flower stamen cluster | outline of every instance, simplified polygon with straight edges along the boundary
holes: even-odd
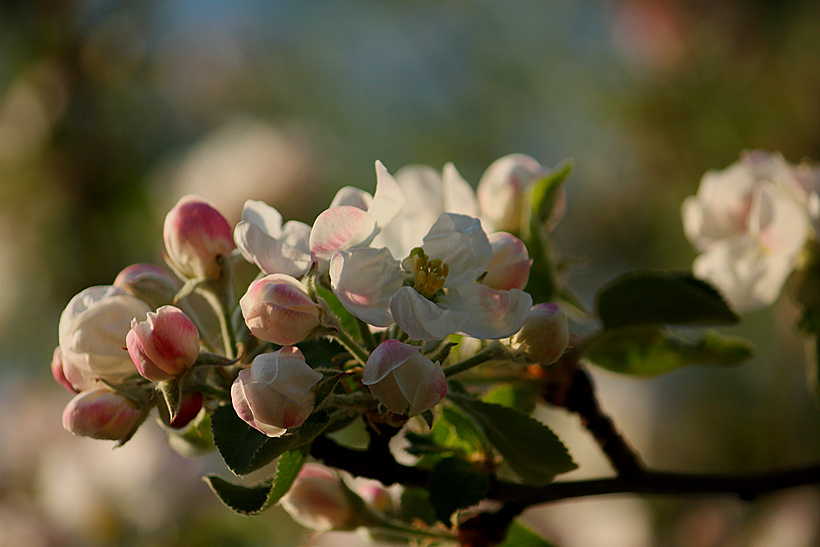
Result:
[[[412,286],[420,294],[430,300],[434,300],[435,295],[444,288],[449,272],[449,265],[438,258],[434,259],[430,259],[420,246],[412,250],[410,255],[403,261],[402,266],[406,271],[410,271],[412,276]]]

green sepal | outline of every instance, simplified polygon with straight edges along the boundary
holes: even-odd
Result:
[[[548,483],[557,475],[578,468],[564,445],[549,427],[529,416],[501,405],[483,402],[468,395],[449,393],[447,398],[475,422],[512,470],[524,480],[532,484],[541,485]]]
[[[437,518],[449,528],[451,515],[457,510],[474,505],[483,500],[490,488],[490,481],[488,475],[475,471],[468,462],[456,457],[449,457],[438,461],[431,472],[429,488],[430,501]]]
[[[728,366],[737,366],[750,359],[754,354],[754,347],[745,339],[735,336],[725,335],[710,331],[698,338],[692,339],[662,328],[649,326],[602,332],[599,340],[593,342],[585,356],[593,363],[612,372],[646,377],[659,375],[686,366],[706,364]]]
[[[567,160],[554,170],[533,184],[528,193],[529,208],[525,208],[520,231],[520,235],[528,250],[532,262],[529,281],[525,290],[533,297],[534,303],[550,302],[554,299],[559,290],[558,269],[553,259],[554,252],[547,234],[550,220],[562,186],[572,170],[572,160]]]
[[[329,425],[327,412],[323,410],[315,411],[300,427],[291,429],[281,437],[269,437],[250,426],[237,416],[231,405],[223,405],[215,410],[211,419],[211,424],[215,445],[229,469],[237,475],[245,475],[266,465],[284,453],[307,444],[324,431]]]
[[[355,339],[361,342],[361,337],[359,334],[359,326],[356,317],[346,309],[336,295],[332,291],[317,283],[316,287],[318,295],[327,303],[328,308],[338,319],[342,329]]]
[[[181,381],[177,378],[173,378],[168,380],[159,382],[156,385],[161,394],[166,405],[171,423],[175,419],[179,411],[181,403]]]
[[[687,272],[634,272],[623,275],[606,285],[598,294],[596,305],[596,311],[605,329],[612,329],[640,325],[730,325],[738,322],[739,318],[716,289],[706,282],[696,278]]]
[[[570,157],[563,161],[552,171],[531,185],[528,194],[528,201],[530,205],[529,218],[524,218],[525,222],[529,221],[528,226],[523,227],[522,233],[529,227],[533,227],[533,222],[538,222],[538,225],[549,223],[552,217],[562,186],[571,173],[575,163]]]

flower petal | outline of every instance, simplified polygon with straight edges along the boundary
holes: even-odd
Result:
[[[380,161],[376,161],[377,185],[376,191],[368,211],[376,220],[378,226],[385,226],[395,218],[405,205],[405,198],[399,187],[394,179]]]
[[[280,234],[283,222],[283,219],[278,210],[262,201],[254,200],[247,200],[244,205],[242,213],[242,221],[251,223],[258,227],[271,237],[278,238]]]
[[[443,212],[424,238],[423,250],[432,259],[440,259],[449,266],[449,274],[446,281],[445,287],[456,287],[472,283],[485,272],[491,261],[492,255],[492,249],[487,236],[482,229],[478,219],[464,215]]]
[[[449,290],[451,291],[439,299],[439,304],[444,308],[462,312],[466,320],[460,331],[479,339],[496,339],[508,337],[516,333],[521,327],[527,316],[532,305],[532,297],[526,292],[515,289],[507,291],[495,290],[481,284],[471,284]]]
[[[371,325],[379,327],[388,326],[394,322],[389,309],[390,297],[402,287],[403,281],[398,262],[392,256],[388,249],[358,248],[337,253],[331,258],[330,267],[331,287],[343,305],[349,312]]]
[[[234,241],[247,261],[256,264],[265,274],[282,273],[294,276],[299,276],[305,273],[309,267],[311,262],[310,252],[307,250],[310,227],[302,223],[288,222],[285,227],[289,232],[278,230],[279,239],[272,237],[257,225],[247,221],[242,221],[234,228]]]
[[[329,208],[333,208],[341,206],[351,206],[367,211],[373,201],[373,196],[364,190],[351,186],[346,186],[338,190],[330,204]]]
[[[353,206],[341,206],[325,210],[317,217],[314,223],[309,242],[311,253],[314,259],[325,260],[330,259],[335,252],[356,247],[368,245],[376,234],[377,225],[376,218],[367,212]]]
[[[390,300],[390,311],[394,321],[414,340],[440,340],[450,334],[460,331],[468,319],[466,315],[458,311],[446,310],[420,295],[416,290],[409,286],[400,288]]]
[[[444,167],[442,174],[442,179],[444,210],[446,212],[457,213],[475,217],[479,215],[479,210],[475,192],[472,188],[460,174],[452,162],[448,162]]]

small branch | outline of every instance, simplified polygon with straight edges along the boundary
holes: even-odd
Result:
[[[446,367],[443,370],[446,378],[465,371],[491,360],[507,355],[507,350],[499,343],[493,342],[484,349],[473,355],[463,360]]]
[[[616,429],[611,419],[603,413],[597,400],[590,375],[578,362],[578,353],[570,352],[555,364],[542,368],[544,387],[541,392],[546,402],[578,414],[584,427],[589,431],[618,474],[623,477],[632,477],[642,474],[645,466],[638,455],[625,439]]]
[[[793,469],[735,475],[707,474],[691,474],[644,471],[640,475],[588,480],[556,482],[540,487],[500,480],[495,480],[486,498],[503,502],[518,510],[534,505],[581,497],[609,494],[631,494],[679,496],[686,495],[721,494],[737,495],[742,500],[751,501],[761,495],[802,485],[820,483],[820,462],[812,465]],[[330,466],[346,470],[357,476],[376,479],[387,485],[396,483],[427,489],[431,473],[427,470],[398,464],[390,453],[381,448],[365,451],[348,449],[321,435],[313,443],[310,454]]]

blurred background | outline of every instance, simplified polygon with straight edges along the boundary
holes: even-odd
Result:
[[[687,270],[695,254],[681,231],[680,205],[707,169],[727,167],[745,148],[779,149],[789,161],[820,157],[820,4],[807,0],[673,1],[669,0],[279,1],[247,0],[5,0],[0,3],[0,546],[294,545],[342,539],[309,539],[275,509],[255,518],[240,517],[221,507],[198,477],[209,470],[228,475],[213,457],[187,461],[170,449],[159,427],[148,423],[125,448],[111,450],[112,443],[74,438],[60,427],[61,411],[71,397],[48,374],[60,312],[72,296],[90,285],[109,284],[123,267],[136,262],[161,262],[163,218],[180,196],[193,192],[212,200],[233,224],[246,199],[263,199],[290,218],[311,222],[341,185],[375,189],[374,160],[381,159],[391,172],[414,162],[440,167],[450,160],[473,185],[492,160],[511,152],[527,153],[548,166],[572,156],[576,167],[568,183],[568,210],[554,236],[563,253],[581,260],[567,281],[589,305],[601,285],[623,271],[645,268]],[[796,310],[785,297],[773,307],[751,314],[733,332],[755,340],[759,356],[738,369],[691,368],[646,381],[594,370],[603,406],[651,467],[664,470],[734,472],[807,464],[820,458],[820,410],[806,386],[804,348],[793,332]],[[670,499],[621,496],[557,504],[528,511],[524,519],[558,546],[700,547],[719,546],[811,546],[820,542],[820,493],[808,486],[746,503],[726,497]],[[540,415],[564,439],[582,467],[575,478],[612,474],[575,418],[543,408]]]

